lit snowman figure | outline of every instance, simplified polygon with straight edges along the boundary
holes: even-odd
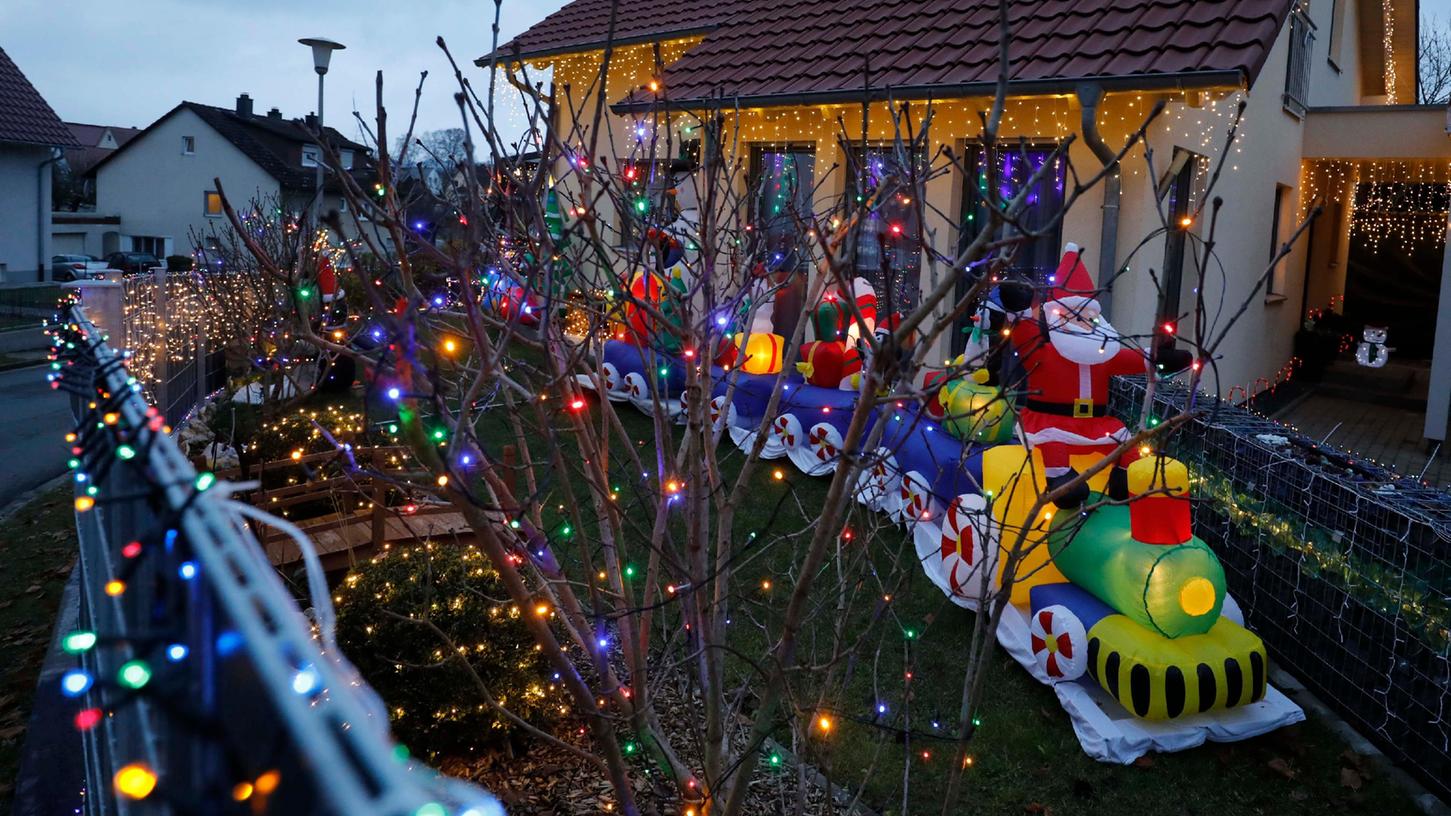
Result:
[[[1392,348],[1386,345],[1388,331],[1386,327],[1366,326],[1363,330],[1363,340],[1358,344],[1356,352],[1356,360],[1359,365],[1374,368],[1379,368],[1386,365]]]

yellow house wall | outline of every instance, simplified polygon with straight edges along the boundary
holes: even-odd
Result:
[[[1223,326],[1248,298],[1247,308],[1219,351],[1218,372],[1207,374],[1205,387],[1225,394],[1272,379],[1290,357],[1301,310],[1305,259],[1301,246],[1284,262],[1279,283],[1283,298],[1248,297],[1271,254],[1270,228],[1276,183],[1291,187],[1285,236],[1292,230],[1299,203],[1302,123],[1281,108],[1289,48],[1287,27],[1276,41],[1255,88],[1246,93],[1228,88],[1206,94],[1200,107],[1191,107],[1182,94],[1169,93],[1167,111],[1149,133],[1156,175],[1164,173],[1176,146],[1204,155],[1207,169],[1216,167],[1236,101],[1243,95],[1248,105],[1239,140],[1231,150],[1214,194],[1224,200],[1216,231],[1218,262],[1204,285],[1208,315]],[[739,161],[738,183],[743,194],[750,143],[808,142],[815,145],[820,205],[831,206],[839,200],[845,180],[839,134],[858,141],[863,130],[860,104],[728,111],[724,150]],[[1116,258],[1131,269],[1115,286],[1112,319],[1126,335],[1152,332],[1159,297],[1147,270],[1162,271],[1165,240],[1156,236],[1129,258],[1129,252],[1159,227],[1155,188],[1140,148],[1125,163]],[[1079,112],[1070,96],[1012,98],[1004,122],[1003,137],[1052,141],[1077,131]],[[574,120],[569,108],[580,108],[586,131],[594,111],[586,90],[597,84],[599,53],[552,60],[562,132],[569,132]],[[980,135],[980,116],[990,99],[943,100],[934,104],[933,147],[957,146]],[[962,179],[954,172],[929,183],[925,236],[939,247],[953,248]],[[1159,97],[1150,93],[1109,93],[1098,118],[1109,144],[1121,144]],[[652,47],[632,46],[616,50],[605,99],[613,102],[646,85],[655,74]],[[1087,267],[1097,274],[1102,196],[1097,189],[1082,198],[1064,219],[1063,238],[1085,246]],[[635,119],[606,113],[594,152],[601,157],[624,157],[641,149],[633,134]],[[886,140],[894,133],[884,104],[875,104],[868,114],[867,139]],[[1327,89],[1312,81],[1312,95],[1323,103],[1353,104],[1356,99],[1338,99],[1349,87],[1348,80],[1325,80]],[[648,122],[651,134],[700,125],[690,114],[670,113]],[[1097,167],[1092,154],[1080,139],[1069,152],[1081,175]],[[1324,66],[1329,46],[1328,19],[1323,20],[1315,46],[1313,62]],[[1191,266],[1186,266],[1181,305],[1192,305],[1197,282]],[[682,39],[661,46],[666,63],[695,41]],[[1355,53],[1354,26],[1346,26],[1342,51]],[[924,268],[922,289],[949,270]],[[913,102],[913,122],[920,122],[927,103]],[[574,140],[586,149],[595,136],[587,131]],[[1316,3],[1311,14],[1329,15],[1329,4]],[[1199,236],[1208,236],[1204,218],[1192,227]],[[1352,76],[1354,67],[1342,64],[1341,76]],[[946,339],[935,355],[946,358]],[[598,217],[614,218],[601,206]],[[688,204],[689,184],[681,191]]]

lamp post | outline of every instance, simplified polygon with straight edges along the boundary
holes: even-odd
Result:
[[[342,50],[347,46],[325,38],[311,37],[299,39],[298,43],[311,47],[314,66],[318,79],[317,123],[320,143],[324,133],[324,78],[327,73],[332,52],[336,50]],[[316,188],[312,205],[312,221],[315,227],[319,224],[323,194],[323,157],[319,155],[316,165]]]

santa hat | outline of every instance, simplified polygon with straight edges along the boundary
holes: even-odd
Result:
[[[338,287],[337,278],[332,264],[325,254],[319,257],[317,279],[323,303],[331,303],[336,297],[338,293]]]
[[[1081,259],[1081,248],[1072,242],[1065,244],[1063,255],[1053,280],[1054,284],[1050,300],[1061,304],[1072,311],[1090,304],[1097,308],[1098,289],[1094,285],[1087,269]]]

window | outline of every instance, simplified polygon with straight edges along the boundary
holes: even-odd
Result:
[[[1167,198],[1166,214],[1170,228],[1166,238],[1164,267],[1157,322],[1177,321],[1180,313],[1180,299],[1187,259],[1194,257],[1188,238],[1193,229],[1194,203],[1197,191],[1196,186],[1203,157],[1181,148],[1175,148],[1169,171],[1160,183],[1158,193],[1161,199]]]
[[[1344,25],[1340,18],[1342,7],[1340,0],[1331,0],[1330,9],[1330,22],[1329,45],[1327,59],[1330,65],[1338,72],[1340,67]]]
[[[918,222],[919,203],[912,198],[914,176],[919,184],[925,176],[927,162],[920,151],[914,152],[910,159],[916,168],[902,166],[904,158],[893,145],[856,144],[848,147],[845,213],[852,213],[885,183],[892,183],[887,197],[879,199],[857,224],[851,262],[855,273],[870,282],[877,292],[880,316],[907,311],[918,303],[921,266],[920,226]]]
[[[349,170],[353,169],[354,157],[354,151],[347,149],[340,150],[340,159],[343,169]]]
[[[965,150],[969,172],[962,177],[962,207],[959,215],[958,252],[964,250],[977,235],[982,224],[987,222],[989,201],[987,190],[989,166],[995,169],[998,199],[1008,200],[1016,196],[1053,156],[1056,146],[1050,143],[999,146],[990,165],[982,145],[969,143]],[[1007,272],[1028,278],[1038,285],[1049,285],[1058,265],[1062,243],[1061,223],[1053,220],[1064,204],[1065,166],[1059,157],[1053,166],[1025,196],[1026,208],[1020,221],[1024,229],[1041,234],[1018,245]],[[958,296],[965,296],[974,283],[977,275],[967,274],[959,278]],[[953,353],[959,353],[965,346],[968,336],[963,330],[952,334]],[[1017,231],[1012,225],[1002,224],[993,239],[1000,240]],[[969,311],[960,318],[960,328],[968,329],[973,315]]]
[[[1271,226],[1269,258],[1273,259],[1279,251],[1284,239],[1282,231],[1287,219],[1286,208],[1290,199],[1291,188],[1282,184],[1276,184],[1274,193],[1273,210],[1271,217]],[[1288,263],[1283,259],[1275,265],[1267,280],[1265,292],[1267,301],[1278,301],[1284,298],[1285,285],[1284,274]]]
[[[348,211],[348,200],[346,196],[340,196],[338,209],[339,213],[346,214]]]
[[[302,167],[318,167],[321,163],[321,150],[319,146],[315,145],[306,145],[302,147],[301,160]]]
[[[221,195],[218,191],[209,190],[204,192],[204,214],[208,217],[221,217],[224,213]]]
[[[1298,118],[1303,118],[1308,102],[1308,88],[1310,77],[1310,56],[1314,39],[1314,27],[1302,9],[1297,7],[1290,17],[1290,49],[1283,105],[1286,111]]]
[[[195,136],[182,136],[182,151],[183,155],[195,155]]]
[[[804,266],[808,260],[797,227],[798,220],[808,221],[812,214],[812,197],[814,178],[814,144],[795,144],[783,146],[752,146],[749,179],[749,225],[759,233],[758,244],[762,261],[772,268]]]

